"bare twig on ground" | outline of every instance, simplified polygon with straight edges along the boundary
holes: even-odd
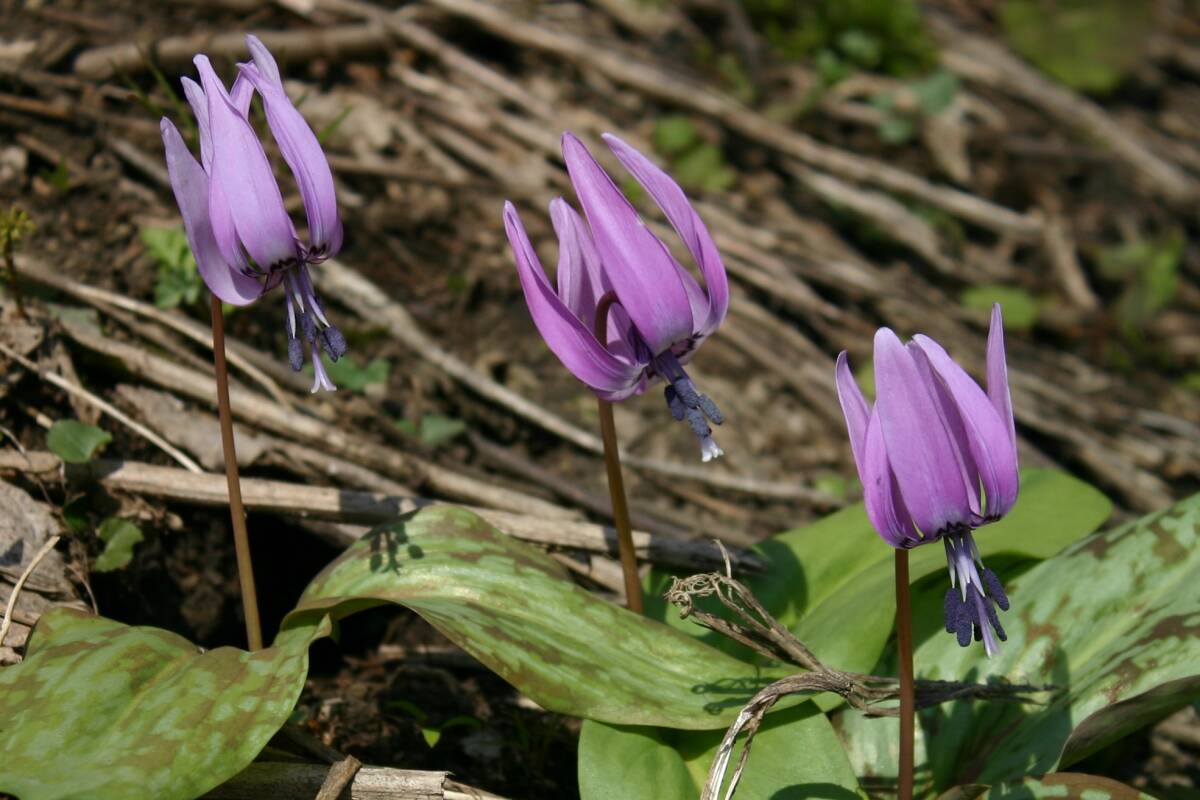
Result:
[[[47,554],[57,545],[61,537],[57,535],[53,535],[48,538],[34,555],[30,562],[22,573],[13,587],[8,599],[2,621],[0,621],[0,647],[2,647],[12,622],[14,613],[18,602],[20,593],[27,581]]]
[[[243,480],[243,497],[247,510],[368,525],[393,520],[396,516],[439,503],[423,497],[360,492],[249,478]],[[83,482],[95,482],[108,489],[205,506],[224,506],[229,500],[223,476],[212,473],[192,474],[176,468],[126,461],[99,459],[87,465],[66,465],[67,478]],[[610,528],[592,523],[556,519],[467,506],[500,530],[521,539],[548,547],[573,548],[615,556],[618,552],[615,532]],[[639,558],[656,563],[691,569],[710,567],[721,560],[718,548],[709,542],[672,539],[634,530],[634,544]],[[40,450],[21,453],[0,450],[0,470],[34,475],[60,472],[65,466],[55,455]],[[762,560],[748,551],[734,551],[735,562],[740,569],[761,570]],[[351,544],[352,538],[347,535],[342,544]]]
[[[946,66],[965,78],[1003,91],[1025,100],[1066,125],[1079,129],[1092,138],[1105,144],[1133,169],[1147,188],[1176,204],[1192,203],[1200,193],[1200,183],[1147,148],[1139,137],[1128,131],[1098,105],[1048,78],[995,43],[957,28],[941,15],[929,15],[930,27],[941,43],[941,57]]]
[[[236,60],[248,57],[244,34],[240,32],[221,33],[202,32],[155,41],[128,42],[100,47],[81,53],[74,62],[74,73],[80,77],[95,80],[107,79],[118,73],[130,73],[146,69],[152,63],[173,68],[187,63],[197,53],[205,53],[215,60]],[[279,59],[295,61],[320,57],[334,57],[375,53],[386,48],[390,39],[385,30],[375,24],[335,27],[314,27],[298,30],[262,31],[257,34]]]
[[[450,781],[446,772],[405,770],[362,765],[355,773],[341,795],[356,800],[470,800],[503,800],[500,796]],[[337,766],[297,763],[255,762],[232,779],[203,796],[212,800],[300,800],[317,796]]]
[[[0,353],[20,364],[43,380],[70,394],[87,402],[144,438],[167,454],[190,472],[201,472],[202,470],[194,461],[150,429],[132,419],[103,399],[84,388],[65,379],[57,374],[44,369],[0,342]]]

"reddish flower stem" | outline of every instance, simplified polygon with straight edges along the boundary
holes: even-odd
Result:
[[[239,578],[249,650],[260,650],[263,645],[254,579],[234,440],[226,361],[223,312],[221,301],[212,294],[211,303],[214,360],[220,425]]]
[[[912,800],[914,788],[915,691],[914,684],[912,618],[909,585],[908,550],[896,548],[895,556],[896,621],[900,687],[899,721],[900,727],[899,752],[898,800]]]
[[[612,406],[608,401],[598,398],[598,408],[608,483],[613,512],[614,523],[618,536],[618,546],[627,597],[627,608],[640,615],[644,609],[642,593],[623,478]],[[597,304],[594,326],[595,335],[602,345],[606,343],[608,310],[617,297],[609,291]]]

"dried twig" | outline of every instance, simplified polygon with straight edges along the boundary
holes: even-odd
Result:
[[[80,386],[69,381],[54,373],[44,369],[0,342],[0,353],[17,362],[43,380],[96,407],[106,414],[144,438],[169,455],[189,472],[201,472],[202,468],[191,459],[157,434],[128,416],[98,396]]]
[[[97,459],[86,465],[65,465],[51,453],[35,450],[25,454],[0,450],[0,470],[35,475],[65,471],[69,480],[98,483],[109,490],[127,492],[205,506],[222,506],[229,502],[223,476],[212,473],[191,474],[179,469],[128,461]],[[247,510],[370,525],[394,519],[398,515],[439,504],[429,498],[354,491],[269,480],[248,478],[243,480],[243,497]],[[549,547],[572,548],[616,556],[617,550],[616,532],[602,525],[473,507],[468,507],[499,529],[515,537]],[[639,558],[656,563],[694,569],[710,567],[721,562],[718,548],[707,542],[673,539],[634,530],[634,544]],[[758,556],[743,550],[734,550],[734,562],[740,570],[761,570],[763,565]],[[345,536],[341,543],[351,544],[352,536]]]
[[[0,647],[2,647],[12,622],[13,615],[16,608],[20,593],[27,581],[44,558],[57,545],[61,537],[57,534],[49,537],[37,551],[16,582],[9,596],[2,621],[0,621]]]
[[[682,618],[691,617],[704,626],[721,633],[771,659],[784,661],[804,668],[807,672],[782,679],[760,691],[745,705],[725,735],[710,769],[701,800],[714,800],[723,784],[736,738],[744,731],[747,738],[724,799],[732,798],[747,760],[754,736],[765,714],[779,699],[790,694],[830,692],[840,695],[853,707],[872,716],[896,716],[897,708],[878,705],[899,697],[899,682],[894,678],[849,673],[827,667],[799,639],[767,612],[749,589],[727,573],[706,573],[675,580],[666,595],[667,600],[678,607]],[[916,681],[916,708],[925,708],[956,699],[999,699],[1027,703],[1031,692],[1047,691],[1055,687],[1005,684],[975,684],[939,681]],[[738,621],[732,621],[695,608],[695,598],[714,596]]]

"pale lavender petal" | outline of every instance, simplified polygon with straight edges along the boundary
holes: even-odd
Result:
[[[898,482],[904,501],[917,527],[927,536],[939,534],[951,526],[970,521],[970,506],[955,445],[940,419],[937,404],[912,355],[889,328],[880,328],[875,337],[876,410],[889,462]]]
[[[212,141],[208,118],[207,99],[202,88],[191,79],[185,77],[181,79],[186,98],[192,110],[197,122],[202,166],[206,173],[211,173],[212,151]]]
[[[866,481],[862,473],[862,467],[865,462],[865,445],[867,428],[871,413],[871,409],[852,373],[848,364],[848,353],[842,350],[837,359],[835,374],[835,380],[839,400],[845,419],[854,459],[859,469],[860,476],[865,486]]]
[[[249,81],[262,97],[268,124],[284,158],[295,177],[305,208],[312,247],[320,256],[330,256],[337,253],[342,244],[343,230],[337,207],[335,185],[327,159],[315,134],[288,97],[278,79],[270,80],[263,74],[259,56],[266,51],[254,36],[246,38],[257,43],[255,65],[241,65],[241,75]]]
[[[605,133],[602,137],[625,168],[630,171],[660,207],[694,258],[704,278],[707,290],[708,312],[706,317],[695,318],[696,332],[706,335],[717,328],[727,314],[729,294],[726,272],[718,250],[707,228],[680,187],[670,176],[635,149],[614,135]]]
[[[507,201],[504,210],[505,228],[514,253],[519,275],[531,317],[546,343],[569,371],[595,391],[617,401],[633,394],[641,384],[645,365],[620,359],[603,347],[593,334],[591,326],[584,325],[556,294],[546,276],[513,205]]]
[[[859,472],[864,490],[864,502],[869,520],[883,539],[895,548],[908,547],[921,542],[922,535],[915,527],[891,467],[878,415],[873,412],[868,419],[863,446],[863,459],[859,464]]]
[[[666,246],[648,230],[631,205],[577,137],[568,132],[562,138],[563,153],[570,177],[581,202],[606,274],[643,340],[655,355],[690,337],[695,330],[688,296]]]
[[[242,117],[248,118],[249,108],[253,97],[254,87],[244,76],[239,73],[230,91],[230,101]]]
[[[184,223],[186,235],[201,276],[213,294],[223,301],[239,306],[251,303],[263,293],[263,287],[259,282],[232,268],[221,255],[214,238],[209,215],[209,180],[202,167],[189,152],[178,131],[170,121],[164,118],[161,125],[169,177]]]
[[[932,394],[938,413],[938,420],[944,427],[951,439],[960,476],[966,495],[970,512],[978,521],[982,516],[982,510],[980,486],[980,469],[976,464],[967,428],[954,397],[944,381],[936,374],[933,366],[924,351],[914,342],[910,342],[905,347],[912,356],[924,383]]]
[[[208,115],[213,144],[213,163],[210,179],[227,206],[228,214],[213,208],[212,217],[217,243],[227,261],[235,264],[240,257],[233,243],[239,240],[260,268],[267,271],[295,262],[298,256],[293,226],[283,204],[283,199],[262,146],[246,119],[236,109],[205,56],[201,55],[195,58],[208,104]]]
[[[247,34],[246,41],[253,60],[262,76],[275,85],[282,88],[282,78],[275,59],[267,48],[258,37],[252,34]]]
[[[987,394],[993,406],[1006,425],[1009,440],[1015,462],[1017,449],[1014,418],[1007,371],[1004,335],[1001,307],[997,302],[993,307],[987,345]]]
[[[559,257],[556,277],[559,297],[585,325],[592,325],[599,299],[612,287],[607,282],[602,271],[599,256],[584,221],[564,199],[560,197],[551,202],[550,215],[559,243]]]
[[[1007,422],[1002,419],[985,393],[978,385],[946,352],[937,342],[919,334],[914,340],[929,360],[933,368],[944,383],[956,407],[964,428],[972,457],[985,493],[988,518],[1005,514],[1016,501],[1018,482],[1016,454],[1012,447]]]

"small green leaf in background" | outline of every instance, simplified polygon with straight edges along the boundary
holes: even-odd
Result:
[[[896,145],[904,144],[911,140],[916,131],[915,122],[906,116],[892,114],[887,116],[880,122],[878,130],[881,138],[889,144]]]
[[[846,57],[859,66],[868,69],[872,69],[878,65],[882,56],[882,44],[878,38],[870,33],[854,28],[844,31],[837,39],[837,47]]]
[[[960,302],[963,308],[970,310],[990,313],[994,303],[1000,303],[1005,327],[1016,330],[1026,330],[1032,328],[1037,322],[1039,311],[1038,302],[1028,291],[1019,287],[993,284],[968,287],[960,294]]]
[[[200,297],[203,283],[182,227],[169,227],[147,226],[142,229],[140,235],[147,252],[158,263],[158,273],[154,291],[156,306],[165,309],[194,304]]]
[[[61,193],[66,193],[70,188],[70,172],[65,159],[60,159],[56,164],[53,169],[46,168],[41,171],[40,176]]]
[[[109,518],[103,521],[98,531],[99,538],[105,543],[105,548],[95,561],[93,569],[99,572],[107,572],[124,568],[132,560],[134,546],[143,541],[144,537],[140,529],[133,522],[116,518]]]
[[[653,134],[654,147],[661,153],[668,156],[676,155],[692,147],[699,138],[694,123],[688,116],[680,114],[663,115],[657,122]]]
[[[77,420],[68,419],[55,421],[47,435],[47,448],[65,462],[76,464],[88,463],[100,449],[112,441],[111,435],[99,427],[86,424]]]
[[[391,368],[390,362],[382,358],[375,358],[364,366],[352,355],[345,355],[335,362],[328,359],[324,361],[325,368],[332,381],[339,389],[360,392],[373,385],[385,385],[389,382]],[[308,375],[313,375],[312,367],[310,363],[304,368]]]
[[[911,88],[917,99],[921,113],[926,116],[934,116],[944,111],[951,106],[959,89],[959,79],[954,73],[944,69],[939,69],[924,79],[911,83]]]
[[[1125,281],[1126,287],[1116,305],[1116,314],[1128,334],[1134,332],[1175,299],[1179,284],[1179,269],[1188,239],[1180,232],[1176,231],[1165,236],[1140,240],[1102,250],[1099,256],[1099,269],[1102,276],[1111,280]]]
[[[422,416],[419,422],[415,424],[407,419],[400,419],[395,422],[395,426],[405,435],[418,440],[429,447],[437,447],[458,437],[466,430],[466,424],[461,420],[439,415],[428,414]]]
[[[1154,14],[1142,3],[1125,0],[1005,0],[1000,7],[999,16],[1009,43],[1015,51],[1054,78],[1071,88],[1087,92],[1106,93],[1116,88],[1128,72],[1137,66],[1144,53],[1154,25]]]

